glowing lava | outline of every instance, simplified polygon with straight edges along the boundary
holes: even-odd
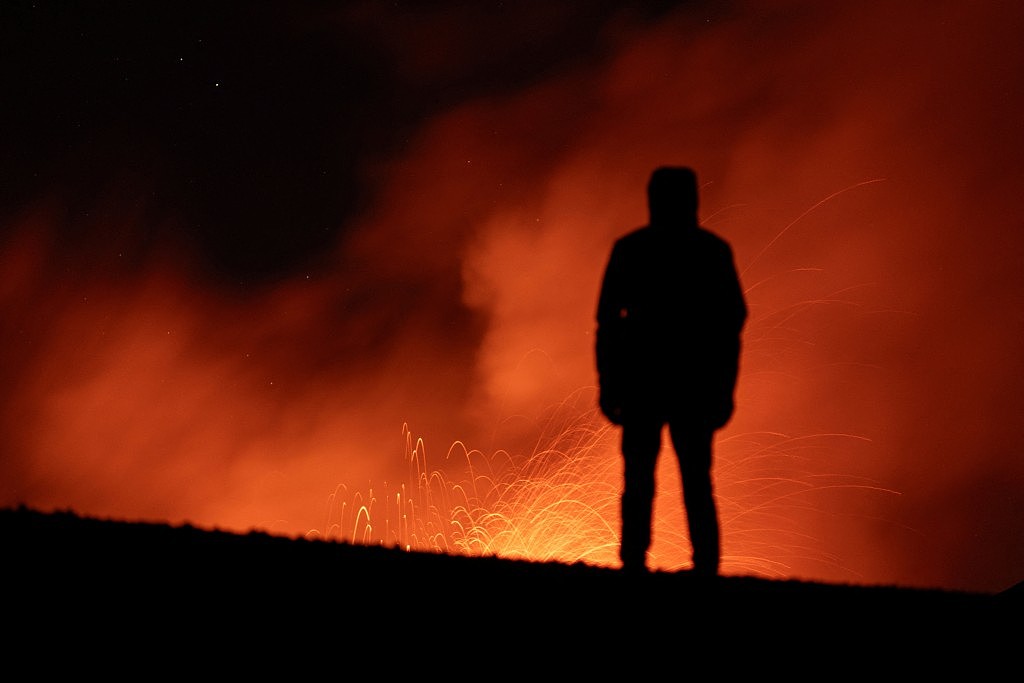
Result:
[[[549,446],[520,456],[502,452],[489,456],[456,443],[448,452],[442,468],[429,469],[425,445],[404,426],[405,458],[410,467],[409,481],[353,494],[342,484],[329,496],[325,527],[309,531],[307,537],[461,555],[618,566],[619,499],[621,468],[616,429],[608,425],[596,410],[579,413],[556,433],[547,435]],[[843,558],[822,554],[823,545],[805,525],[815,516],[850,512],[834,506],[840,489],[853,498],[895,493],[868,481],[849,476],[821,474],[816,466],[824,452],[842,442],[867,440],[851,435],[827,434],[793,437],[778,433],[738,434],[719,443],[716,474],[723,529],[723,573],[777,577],[792,576],[794,567],[788,560],[819,563],[844,571]],[[685,569],[690,566],[690,551],[675,460],[664,450],[659,465],[660,494],[656,502],[655,535],[650,567],[666,571]],[[592,390],[580,394],[593,397]]]

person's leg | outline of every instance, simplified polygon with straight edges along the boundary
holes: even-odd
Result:
[[[653,505],[655,492],[655,468],[661,444],[661,423],[654,420],[634,421],[623,425],[621,447],[624,465],[623,491],[621,497],[621,526],[620,557],[624,570],[645,570],[647,552],[651,543]]]
[[[713,430],[689,427],[681,424],[670,425],[671,438],[679,463],[682,481],[684,507],[686,511],[692,549],[693,568],[696,573],[713,575],[718,573],[720,561],[720,530],[711,474]]]

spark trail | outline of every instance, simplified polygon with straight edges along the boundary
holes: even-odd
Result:
[[[419,551],[617,566],[621,474],[618,434],[596,411],[596,389],[584,387],[551,410],[531,451],[486,453],[453,443],[440,468],[431,469],[424,443],[403,425],[404,455],[410,470],[407,482],[352,494],[342,485],[329,497],[326,524],[307,536]],[[857,575],[839,550],[829,547],[824,519],[849,516],[854,524],[877,513],[880,498],[899,494],[869,479],[828,469],[838,453],[871,447],[871,439],[854,433],[734,429],[722,432],[716,444],[715,482],[723,533],[722,572],[783,578],[825,567],[844,576]],[[774,372],[779,357],[792,357],[806,346],[805,332],[817,311],[858,305],[850,296],[857,288],[850,286],[834,293],[775,304],[767,313],[752,316],[745,334],[744,374],[754,378],[740,413],[753,414],[743,425],[785,421],[773,408],[778,399],[770,385],[756,380]],[[659,462],[654,535],[649,566],[672,572],[690,567],[690,551],[677,466],[666,437]],[[817,202],[778,232],[744,269],[759,260],[789,229],[832,199],[855,188],[881,182],[875,178],[849,186]],[[797,268],[791,274],[819,274],[820,268]],[[770,277],[747,289],[770,286]]]

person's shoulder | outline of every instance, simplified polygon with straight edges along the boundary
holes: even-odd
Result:
[[[727,240],[721,235],[702,225],[697,227],[694,233],[700,239],[706,240],[710,243],[715,243],[728,244]]]
[[[647,225],[636,227],[634,227],[618,237],[617,241],[634,241],[644,239],[647,235],[651,234],[651,226]]]
[[[647,242],[651,236],[651,230],[650,226],[642,226],[633,229],[618,237],[615,241],[615,246],[619,248],[627,248]]]
[[[700,225],[694,233],[696,239],[709,248],[718,249],[725,252],[731,252],[732,248],[730,243],[722,236]]]
[[[726,239],[702,226],[695,226],[682,230],[669,230],[648,225],[632,229],[615,240],[615,249],[619,251],[647,251],[683,247],[701,250],[705,252],[716,252],[726,255],[732,254],[732,247]]]

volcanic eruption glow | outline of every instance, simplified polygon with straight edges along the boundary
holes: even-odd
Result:
[[[1024,4],[999,2],[779,3],[603,3],[584,12],[559,0],[484,11],[459,2],[418,7],[356,2],[331,11],[267,3],[245,19],[217,7],[186,16],[162,7],[85,17],[26,2],[0,30],[13,58],[0,64],[9,106],[2,108],[4,176],[0,186],[1,504],[246,531],[251,529],[437,552],[616,565],[621,468],[617,432],[596,413],[593,332],[598,283],[613,239],[647,220],[643,189],[650,170],[665,163],[692,165],[701,181],[701,221],[732,243],[750,308],[734,419],[717,435],[714,471],[726,573],[995,591],[1024,575],[1024,434],[1019,414],[1024,403],[1024,233],[1020,214]],[[675,458],[666,447],[659,465],[652,566],[675,571],[690,564]]]
[[[425,443],[403,427],[409,474],[393,491],[352,491],[342,485],[330,496],[326,524],[307,533],[308,537],[401,547],[410,550],[618,566],[619,497],[622,478],[617,431],[596,411],[596,389],[587,386],[545,412],[533,450],[510,453],[503,450],[489,456],[460,442],[453,445],[438,468],[428,468]],[[868,479],[821,468],[834,452],[871,441],[857,434],[752,432],[732,434],[718,442],[715,473],[722,525],[730,531],[723,543],[723,573],[791,577],[795,567],[818,563],[841,573],[851,572],[841,557],[823,553],[816,518],[826,515],[859,515],[858,508],[880,510],[879,497],[899,494]],[[745,375],[771,374],[770,365],[808,344],[806,319],[819,321],[823,309],[838,308],[838,316],[849,317],[845,307],[861,307],[849,290],[786,303],[783,294],[769,298],[782,307],[752,319],[746,331]],[[655,510],[655,530],[650,567],[671,572],[689,567],[690,550],[677,467],[666,435],[658,472],[661,487]],[[831,194],[781,229],[757,256],[763,256],[783,234],[815,209],[844,192],[880,181],[872,179]],[[770,288],[784,273],[751,285]],[[795,269],[789,276],[814,275],[821,269]],[[757,396],[745,409],[757,410]],[[798,291],[805,295],[806,282]]]
[[[558,434],[545,434],[547,448],[515,456],[506,452],[487,456],[455,443],[439,468],[429,469],[425,444],[405,428],[405,457],[410,467],[408,480],[382,490],[354,491],[341,484],[328,498],[327,519],[322,529],[311,530],[305,537],[397,547],[412,551],[618,566],[618,510],[621,474],[616,433],[592,408],[593,391],[583,391],[577,401],[561,406],[569,423]],[[822,541],[805,528],[806,519],[829,512],[854,514],[855,507],[836,506],[836,490],[877,505],[867,497],[894,493],[868,481],[844,475],[819,473],[814,464],[839,440],[864,440],[850,435],[823,434],[798,437],[776,434],[741,434],[721,444],[717,472],[722,523],[730,532],[723,559],[724,573],[787,577],[794,571],[790,559],[833,565],[846,572],[841,558],[821,554]],[[656,514],[656,535],[650,563],[653,569],[672,571],[689,568],[690,556],[678,472],[670,454],[664,454],[658,474],[664,484]]]

